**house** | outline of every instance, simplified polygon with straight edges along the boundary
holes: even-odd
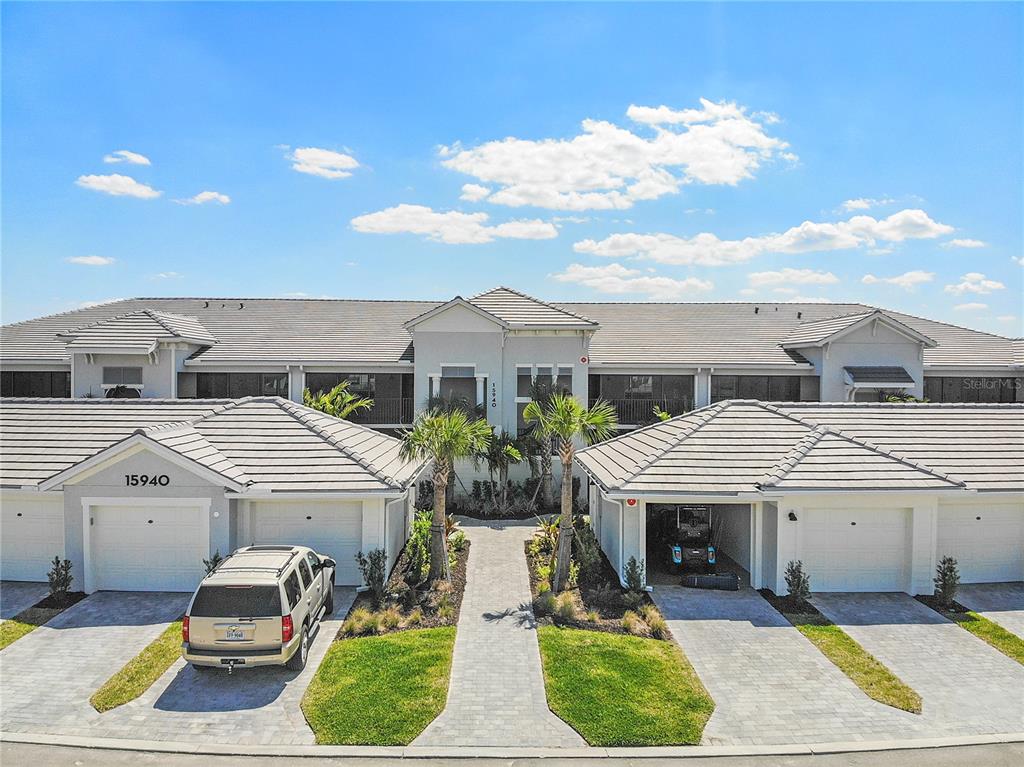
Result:
[[[576,459],[588,475],[591,517],[597,539],[621,578],[631,557],[646,565],[649,576],[658,570],[668,551],[655,532],[663,514],[673,520],[697,507],[710,512],[712,532],[720,550],[746,571],[752,586],[786,594],[785,569],[788,561],[802,561],[816,591],[897,591],[930,595],[935,566],[943,555],[957,558],[963,583],[1024,580],[1024,405],[945,403],[776,403],[736,400],[712,405],[581,450]]]

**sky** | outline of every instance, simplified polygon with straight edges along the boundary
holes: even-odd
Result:
[[[1009,336],[1022,336],[1024,189],[1024,6],[1017,4],[433,4],[3,3],[2,8],[2,188],[0,292],[5,323],[117,298],[147,296],[447,299],[504,284],[549,301],[859,301]]]

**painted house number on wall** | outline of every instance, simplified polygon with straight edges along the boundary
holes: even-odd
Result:
[[[492,385],[491,394],[491,407],[495,409],[497,405],[496,392],[496,384],[492,382],[491,387]]]
[[[126,486],[165,486],[169,485],[170,480],[168,475],[164,474],[158,475],[136,474],[125,474]]]

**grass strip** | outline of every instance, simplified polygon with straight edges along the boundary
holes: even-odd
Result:
[[[90,703],[100,713],[107,711],[136,699],[146,691],[181,655],[181,620],[179,619],[168,626],[157,639],[152,642],[115,674],[91,696]]]
[[[1024,665],[1024,639],[1009,631],[997,623],[965,607],[958,602],[954,602],[948,607],[943,606],[933,597],[919,595],[916,599],[987,643],[1012,659]]]
[[[659,746],[697,744],[714,709],[714,703],[686,658],[674,643],[627,635],[542,625],[538,630],[548,704],[551,710],[595,746]]]
[[[409,630],[385,635],[337,640],[332,644],[302,700],[302,710],[319,744],[348,745],[407,745],[443,710],[446,702],[456,630],[454,626],[437,628]]]
[[[0,649],[5,648],[12,643],[50,620],[63,610],[59,608],[42,608],[30,607],[10,619],[0,622]]]

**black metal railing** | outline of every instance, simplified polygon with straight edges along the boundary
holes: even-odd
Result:
[[[399,424],[404,425],[412,424],[413,418],[413,398],[374,398],[374,404],[372,408],[352,413],[349,418],[352,422],[367,425]]]
[[[688,412],[694,408],[692,398],[669,399],[665,398],[630,398],[628,399],[610,399],[606,400],[615,408],[620,425],[639,425],[652,423],[658,420],[654,413],[656,407],[674,416]],[[597,400],[593,398],[589,404],[593,405]]]

